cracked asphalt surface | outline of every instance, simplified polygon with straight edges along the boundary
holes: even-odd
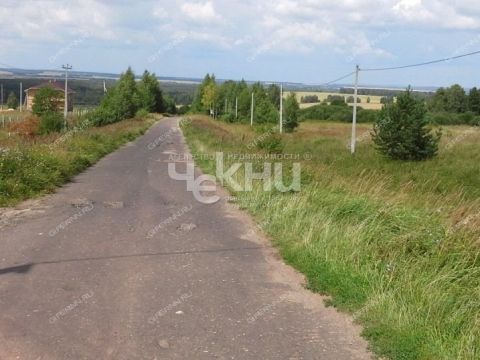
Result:
[[[52,195],[22,204],[16,209],[3,209],[3,214],[9,214],[0,232],[0,359],[30,359],[34,360],[77,359],[370,359],[366,342],[359,336],[360,330],[349,317],[323,305],[323,298],[304,289],[301,276],[284,263],[258,230],[251,219],[226,201],[227,195],[221,188],[217,190],[222,200],[212,205],[201,204],[187,191],[185,182],[171,179],[166,171],[170,154],[184,154],[187,150],[176,117],[159,121],[142,137],[107,156]],[[184,171],[185,163],[178,162],[177,171]]]

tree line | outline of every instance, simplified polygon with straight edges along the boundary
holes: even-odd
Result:
[[[103,125],[134,117],[136,115],[143,115],[153,112],[160,113],[166,112],[171,113],[176,113],[176,107],[174,101],[170,98],[164,96],[156,75],[145,70],[138,84],[135,80],[135,75],[130,67],[123,73],[122,73],[119,80],[114,87],[110,88],[98,107],[90,116],[90,120],[96,125]]]
[[[104,97],[103,79],[90,79],[86,80],[82,79],[69,78],[69,86],[75,90],[74,99],[74,105],[98,106]],[[18,107],[20,82],[23,84],[23,89],[28,89],[29,87],[36,86],[46,79],[34,78],[23,78],[19,79],[1,79],[0,82],[3,86],[4,92],[4,107],[16,109]],[[186,83],[164,82],[160,82],[164,97],[178,104],[186,105],[192,103],[196,85],[194,84]],[[116,80],[112,79],[105,79],[107,89],[115,86]],[[59,81],[63,83],[63,79],[50,79],[53,81]],[[9,98],[12,101],[8,102]]]
[[[438,89],[435,94],[428,102],[428,106],[431,111],[438,112],[464,113],[471,112],[477,115],[480,115],[480,90],[475,87],[469,90],[468,95],[464,88],[457,84],[453,85],[454,86],[443,88],[444,87]]]
[[[245,122],[250,120],[253,93],[253,114],[255,123],[278,123],[279,119],[280,97],[280,86],[273,84],[265,86],[258,82],[249,86],[245,80],[237,81],[229,80],[218,84],[214,75],[207,74],[197,89],[190,111],[192,112],[209,114],[215,117],[228,122]],[[283,119],[283,128],[287,131],[292,131],[298,126],[299,106],[295,93],[289,93],[283,103],[284,114]]]
[[[102,100],[99,106],[92,112],[86,115],[86,120],[92,125],[97,126],[101,126],[117,122],[125,119],[144,116],[150,113],[176,113],[176,107],[175,102],[170,98],[164,95],[156,75],[145,70],[140,81],[135,81],[135,75],[129,67],[124,73],[122,73],[119,80],[113,87],[109,88],[107,93]],[[63,92],[52,87],[42,87],[36,94],[32,108],[32,113],[39,118],[39,132],[42,134],[61,131],[67,124],[60,111],[60,107],[63,102],[58,100],[63,98]]]
[[[429,115],[431,122],[439,124],[461,124],[480,125],[480,90],[476,87],[471,88],[468,92],[458,84],[456,84],[449,87],[443,88],[439,88],[431,98],[427,99],[427,106],[430,113]]]

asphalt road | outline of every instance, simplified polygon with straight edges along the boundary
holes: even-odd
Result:
[[[35,201],[29,201],[14,209],[2,209],[0,238],[0,359],[30,359],[34,360],[75,359],[369,359],[365,341],[359,336],[360,329],[346,316],[324,306],[321,297],[303,289],[301,276],[283,263],[248,217],[226,201],[226,193],[221,189],[217,190],[222,200],[213,205],[200,204],[186,188],[186,182],[171,179],[167,172],[168,160],[172,153],[183,154],[187,149],[178,127],[178,118],[170,118],[159,122],[144,136],[109,155],[54,194]],[[178,172],[186,164],[178,162]]]

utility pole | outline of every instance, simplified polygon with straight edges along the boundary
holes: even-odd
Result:
[[[68,64],[64,65],[62,65],[62,68],[65,69],[65,85],[64,104],[64,126],[66,129],[67,125],[68,103],[68,72],[71,68],[72,70],[72,66]]]
[[[225,102],[225,115],[227,113],[228,109],[227,110],[228,105],[228,101],[226,97]]]
[[[251,106],[251,126],[253,126],[253,122],[254,108],[254,94],[252,91]]]
[[[283,84],[281,84],[280,87],[280,123],[279,130],[281,134],[283,131]]]
[[[23,85],[21,81],[20,83],[20,94],[18,95],[20,95],[19,99],[20,97],[19,108],[20,112],[22,112],[23,104]]]
[[[353,154],[355,153],[356,141],[356,127],[357,115],[358,93],[358,88],[359,74],[360,70],[359,65],[356,65],[355,77],[354,98],[353,116],[352,127],[351,148],[351,153]]]
[[[236,97],[235,100],[235,119],[237,119],[238,115],[238,97]]]
[[[1,103],[1,107],[0,107],[3,111],[4,97],[3,88],[3,84],[0,84],[0,91]]]

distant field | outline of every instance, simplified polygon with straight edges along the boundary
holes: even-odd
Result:
[[[306,108],[319,104],[317,103],[312,103],[304,104],[300,103],[302,97],[315,95],[318,96],[320,102],[327,99],[328,95],[343,96],[346,100],[349,96],[353,96],[351,94],[347,94],[328,92],[295,92],[301,108]],[[365,95],[358,95],[359,99],[361,99],[361,103],[359,104],[362,108],[367,109],[379,110],[382,108],[382,104],[380,102],[381,96]],[[370,98],[370,103],[366,103],[368,98]],[[290,92],[285,92],[286,97]]]

